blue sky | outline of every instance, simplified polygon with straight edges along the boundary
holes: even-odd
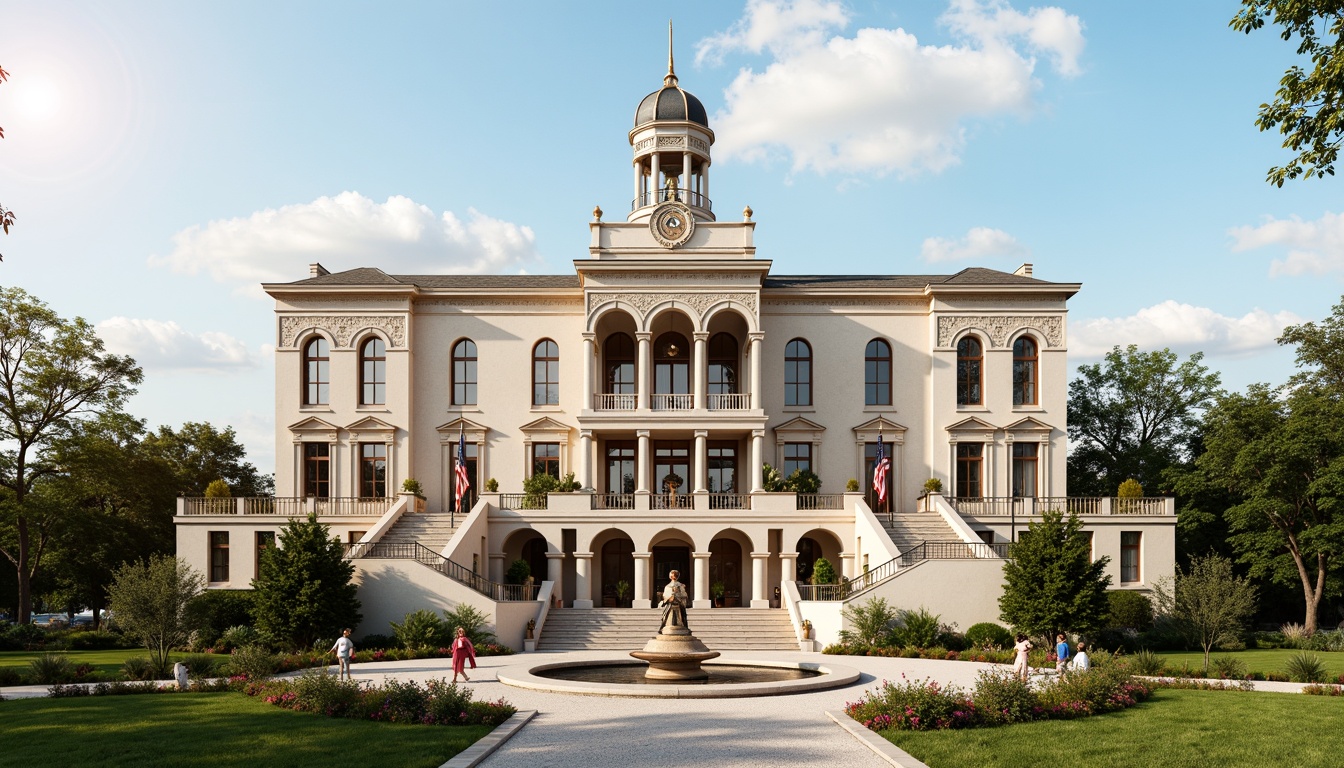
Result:
[[[12,76],[0,89],[0,202],[17,212],[17,226],[0,241],[0,282],[25,287],[63,313],[94,321],[112,349],[137,356],[147,375],[131,410],[154,425],[200,420],[236,426],[263,471],[273,465],[273,316],[259,281],[302,279],[311,260],[335,270],[368,265],[394,272],[567,272],[586,252],[588,215],[595,203],[616,218],[630,202],[628,131],[639,99],[660,86],[666,60],[666,10],[615,3],[122,2],[114,3],[8,2],[0,29],[0,63]],[[1252,121],[1294,56],[1273,30],[1245,36],[1226,27],[1236,2],[846,2],[689,2],[676,4],[676,56],[681,85],[704,101],[717,134],[710,191],[721,217],[754,208],[759,257],[773,259],[775,273],[949,273],[974,264],[1008,271],[1030,260],[1039,278],[1084,284],[1070,306],[1070,360],[1085,363],[1115,343],[1204,352],[1230,388],[1288,377],[1292,355],[1272,342],[1285,324],[1324,317],[1340,297],[1344,255],[1344,212],[1336,179],[1267,185],[1264,172],[1287,158],[1277,135],[1259,133]]]

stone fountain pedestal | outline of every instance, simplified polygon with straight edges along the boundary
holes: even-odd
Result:
[[[646,679],[667,680],[696,680],[708,678],[709,674],[700,667],[702,662],[720,656],[719,652],[711,651],[686,628],[666,626],[646,644],[643,650],[630,652],[630,656],[650,663],[645,675]]]

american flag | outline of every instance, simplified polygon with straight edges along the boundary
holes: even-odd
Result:
[[[877,495],[878,504],[883,505],[886,501],[888,484],[887,479],[890,468],[890,460],[885,456],[884,445],[880,431],[877,447],[877,453],[874,468],[873,483],[872,487]]]
[[[465,439],[464,427],[460,433],[459,445],[457,451],[455,475],[455,488],[456,508],[462,512],[462,501],[471,487],[465,457]]]

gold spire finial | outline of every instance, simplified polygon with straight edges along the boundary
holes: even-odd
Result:
[[[673,45],[673,27],[672,20],[669,18],[669,40],[668,63],[668,71],[664,79],[665,86],[673,86],[677,84],[678,80],[674,70]]]

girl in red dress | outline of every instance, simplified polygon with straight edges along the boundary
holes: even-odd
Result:
[[[464,680],[471,681],[465,671],[465,663],[470,660],[472,670],[476,669],[475,651],[472,643],[466,636],[464,628],[458,626],[455,630],[455,637],[451,647],[454,677],[452,682],[456,684],[458,675],[461,674]]]

